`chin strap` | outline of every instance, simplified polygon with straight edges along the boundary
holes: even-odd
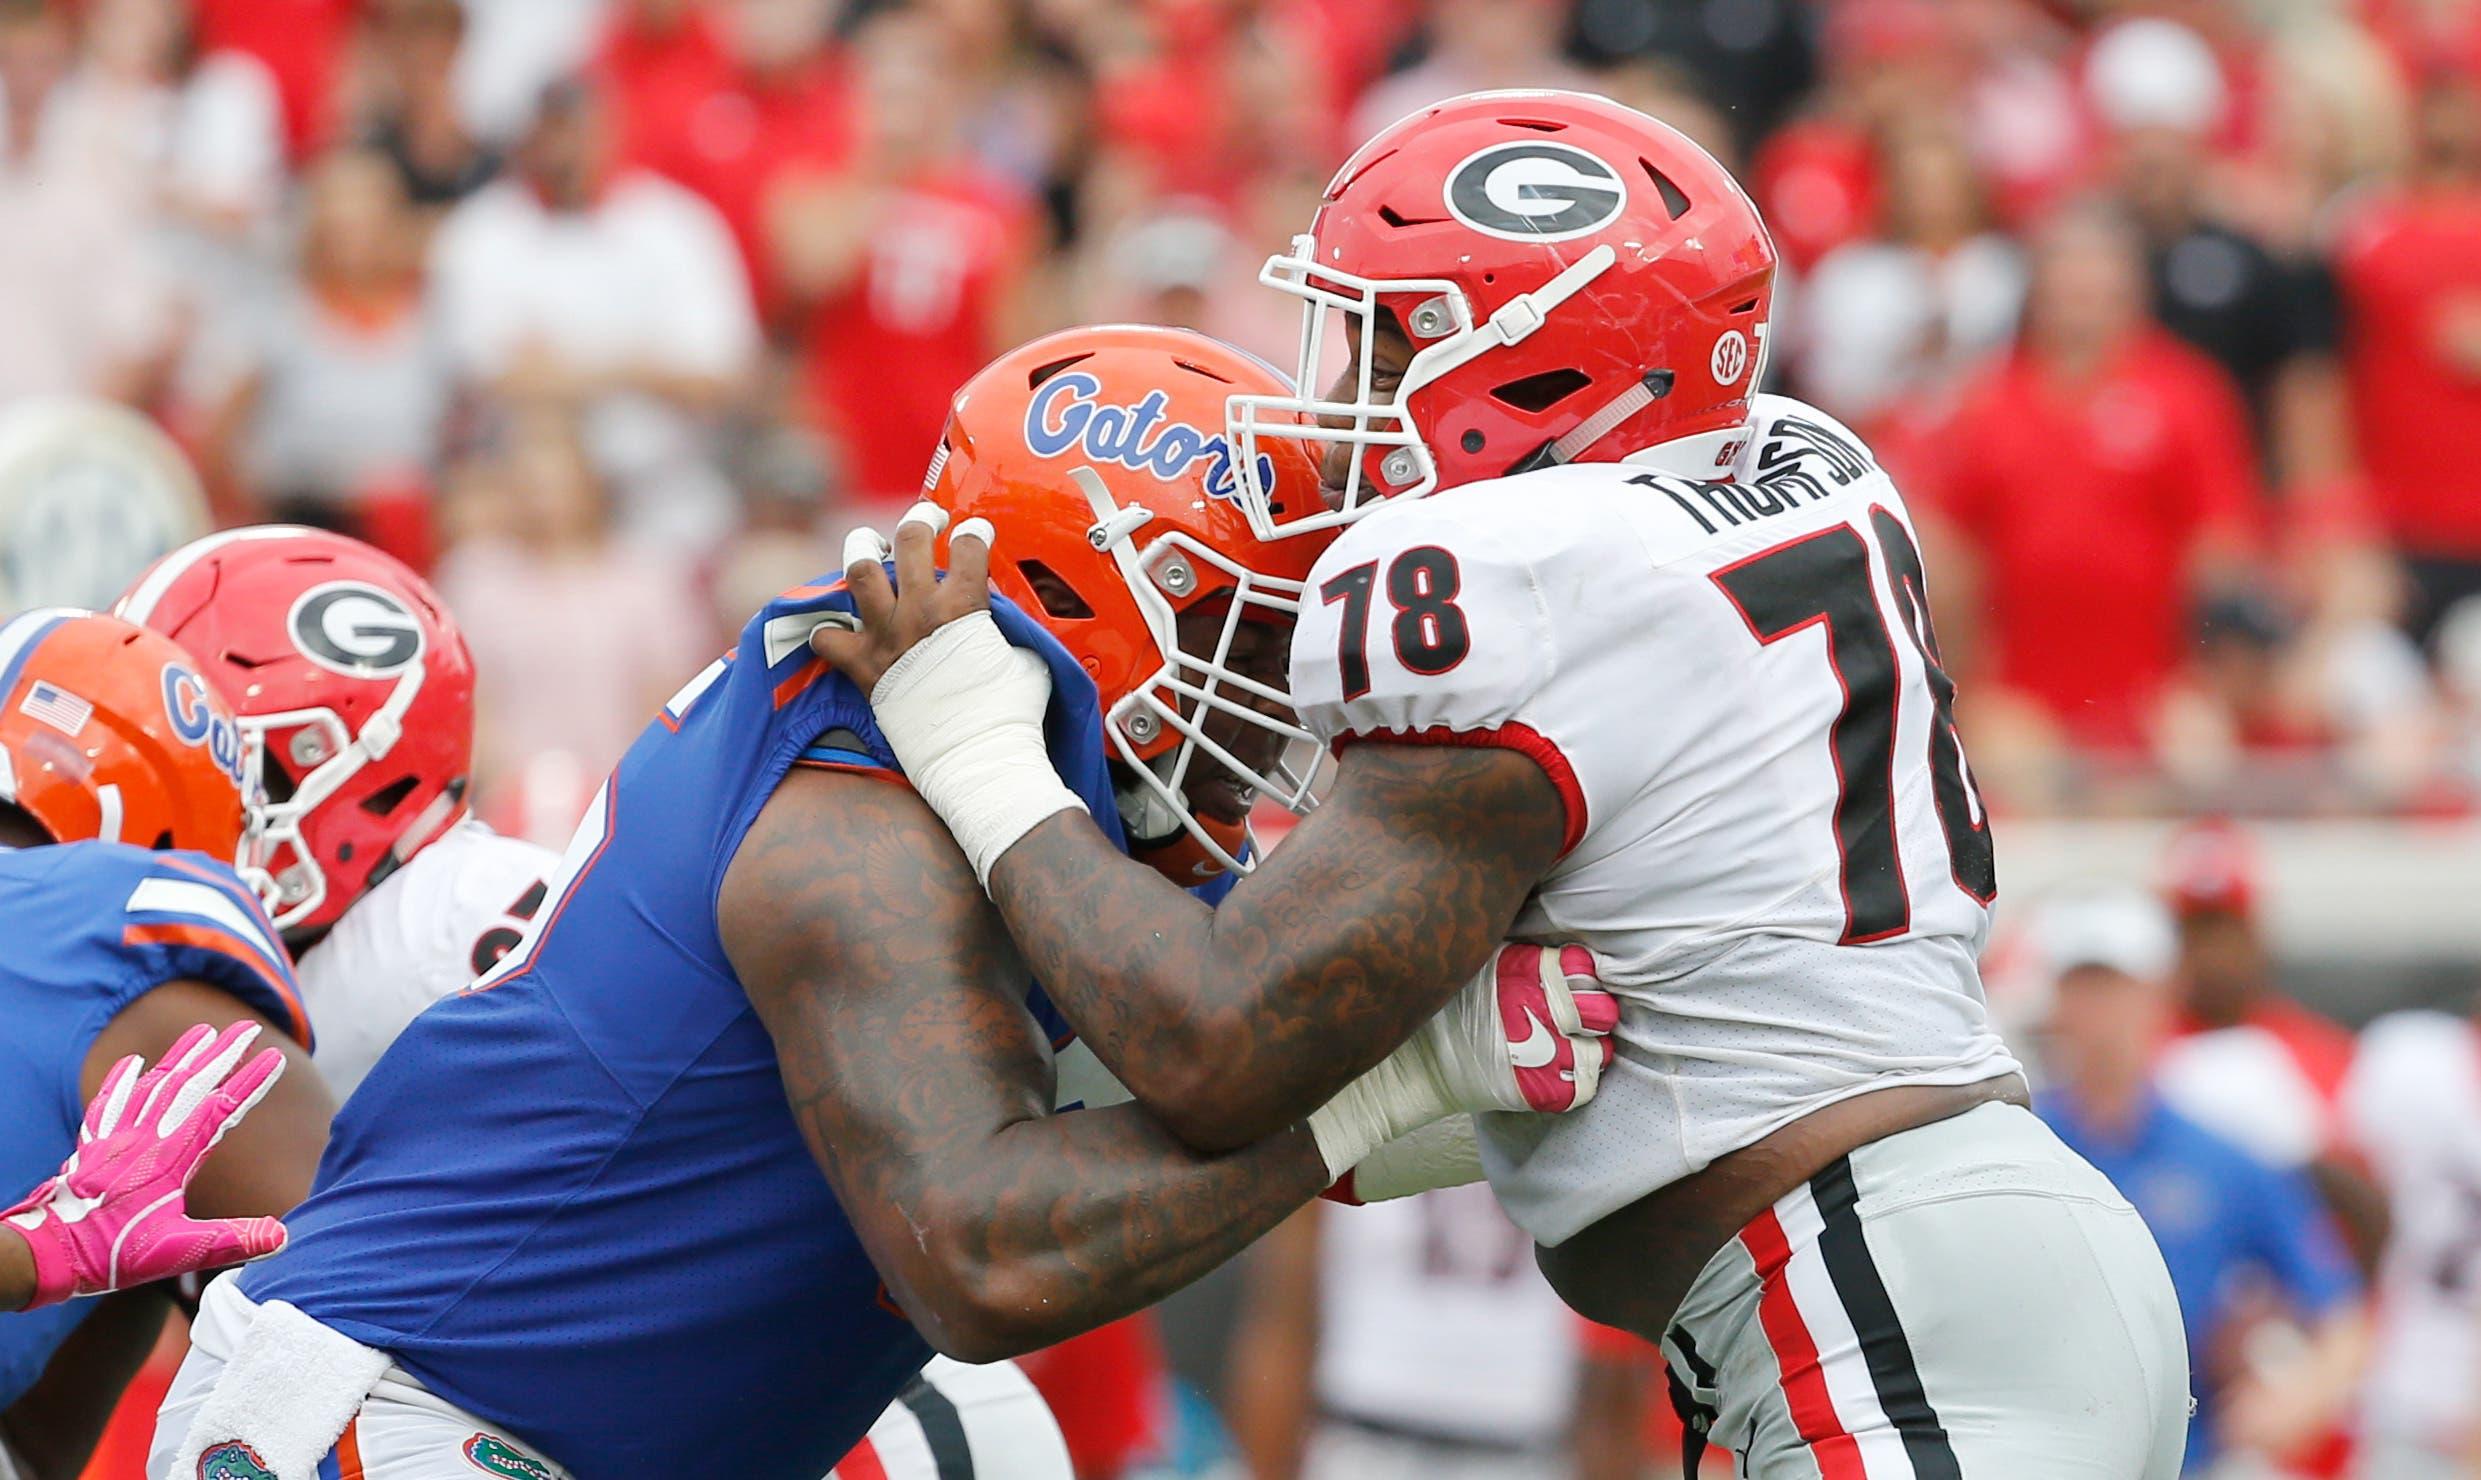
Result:
[[[1514,297],[1467,333],[1420,351],[1409,366],[1395,398],[1400,405],[1414,393],[1492,349],[1517,344],[1540,328],[1551,311],[1583,289],[1617,262],[1617,253],[1609,243],[1598,245],[1533,292]]]

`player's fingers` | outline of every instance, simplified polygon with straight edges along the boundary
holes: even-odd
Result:
[[[214,1263],[219,1266],[262,1259],[280,1251],[288,1240],[288,1231],[281,1221],[270,1216],[212,1220],[212,1225],[224,1235]]]
[[[1562,967],[1563,953],[1536,946],[1526,946],[1526,950],[1542,998],[1550,1011],[1552,1025],[1564,1035],[1579,1036],[1584,1030],[1573,983]]]
[[[858,531],[847,536],[845,582],[857,616],[865,629],[884,631],[893,620],[895,596],[881,555],[864,549],[857,552],[858,537],[866,532],[875,538],[875,531]],[[859,560],[851,558],[857,553],[863,553]]]
[[[892,545],[872,526],[862,525],[848,531],[842,546],[842,564],[847,570],[864,563],[876,564],[885,561],[892,554]]]
[[[961,597],[963,606],[969,609],[987,606],[988,580],[991,548],[995,538],[993,526],[987,519],[975,517],[959,522],[949,534],[949,582],[952,598]]]
[[[926,599],[935,591],[936,568],[934,552],[936,535],[947,525],[946,510],[926,500],[914,504],[899,521],[895,535],[895,560],[899,592],[912,591],[921,593],[920,599]]]
[[[1616,1029],[1620,1015],[1620,1007],[1615,995],[1599,990],[1575,990],[1573,994],[1581,1027],[1585,1033],[1599,1036],[1608,1035]]]
[[[181,1072],[180,1080],[165,1104],[158,1122],[159,1134],[168,1136],[182,1128],[218,1088],[261,1032],[258,1024],[245,1021],[229,1025],[215,1040],[202,1060]]]
[[[206,1150],[211,1150],[265,1098],[286,1070],[287,1062],[280,1051],[271,1047],[260,1051],[225,1081],[204,1104],[193,1123],[205,1141],[198,1154],[202,1161]],[[183,1180],[197,1170],[194,1161]]]
[[[122,1123],[125,1113],[143,1074],[144,1060],[141,1056],[131,1055],[118,1060],[107,1074],[95,1098],[90,1104],[81,1133],[81,1140],[89,1141],[112,1134]]]
[[[207,1049],[215,1035],[213,1026],[201,1023],[193,1026],[178,1037],[157,1060],[156,1066],[139,1081],[135,1095],[134,1123],[155,1124],[158,1110],[174,1092],[198,1055]]]

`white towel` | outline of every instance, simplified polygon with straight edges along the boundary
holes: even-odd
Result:
[[[329,1452],[393,1361],[387,1353],[365,1346],[321,1324],[284,1301],[270,1301],[261,1305],[192,1423],[170,1473],[197,1475],[202,1457],[220,1445],[246,1444],[251,1462],[282,1480],[314,1480],[320,1459]]]

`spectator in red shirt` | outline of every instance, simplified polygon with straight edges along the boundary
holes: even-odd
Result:
[[[932,19],[917,12],[879,16],[857,39],[859,130],[850,165],[840,174],[781,186],[768,222],[769,261],[779,287],[808,310],[805,359],[816,416],[851,451],[854,491],[862,498],[907,498],[919,488],[954,390],[1008,341],[1015,322],[1015,294],[1035,235],[1035,220],[1020,193],[979,166],[965,148],[946,91],[948,40]]]
[[[2133,231],[2116,215],[2089,207],[2065,213],[2048,227],[2037,245],[2021,342],[1966,389],[1938,460],[1946,469],[1938,509],[1963,544],[1965,599],[1944,604],[1956,626],[1984,626],[1991,679],[2031,703],[2064,738],[2088,748],[2134,750],[2144,742],[2156,703],[2181,661],[2193,595],[2201,580],[2236,553],[2252,519],[2254,458],[2240,401],[2223,372],[2148,320],[2141,248]]]
[[[2391,198],[2367,203],[2355,216],[2340,243],[2335,264],[2344,302],[2344,359],[2357,443],[2375,513],[2395,544],[2418,592],[2413,628],[2425,637],[2455,600],[2481,592],[2481,83],[2459,71],[2432,78],[2418,101],[2416,162],[2404,188]]]
[[[834,0],[741,0],[720,15],[673,0],[638,0],[616,24],[599,63],[620,99],[623,159],[661,172],[706,198],[722,213],[742,251],[762,313],[771,317],[781,298],[761,245],[771,192],[793,174],[820,174],[842,166],[849,146],[851,102],[841,59],[829,44]]]

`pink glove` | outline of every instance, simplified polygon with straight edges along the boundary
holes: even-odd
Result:
[[[1592,1097],[1617,1048],[1610,1036],[1621,1016],[1616,998],[1601,989],[1592,955],[1583,945],[1564,945],[1555,952],[1540,946],[1511,943],[1494,958],[1498,1003],[1510,1066],[1525,1103],[1536,1112],[1565,1112]]]
[[[219,1034],[203,1023],[183,1034],[151,1072],[136,1055],[114,1065],[86,1113],[77,1147],[59,1172],[0,1218],[31,1247],[37,1288],[26,1309],[264,1257],[282,1247],[287,1234],[276,1218],[191,1220],[185,1209],[186,1187],[207,1154],[271,1088],[286,1067],[282,1053],[269,1047],[233,1071],[259,1032],[257,1024],[236,1023]]]
[[[1481,1111],[1561,1113],[1590,1102],[1616,1049],[1610,1037],[1621,1018],[1618,1001],[1601,988],[1592,955],[1584,946],[1545,947],[1526,943],[1505,943],[1447,1003],[1388,1056],[1311,1115],[1307,1123],[1331,1176],[1337,1179],[1383,1145],[1446,1116]]]

